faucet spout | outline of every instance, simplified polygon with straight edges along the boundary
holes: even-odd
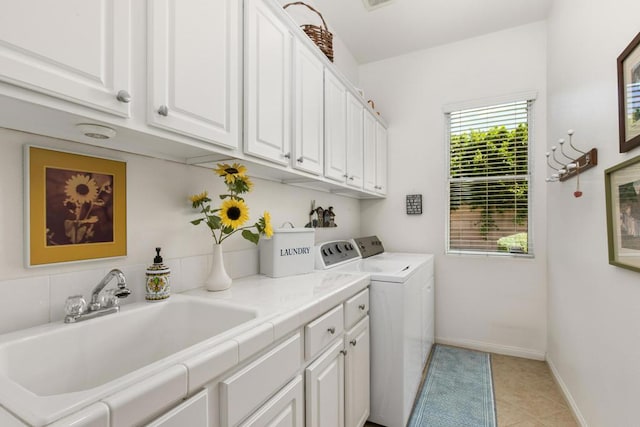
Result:
[[[121,270],[117,269],[113,269],[108,272],[102,280],[96,285],[91,294],[90,308],[94,310],[100,308],[99,298],[99,294],[112,279],[116,277],[118,290],[114,294],[119,298],[124,298],[128,296],[131,292],[126,286],[126,280],[125,276]]]

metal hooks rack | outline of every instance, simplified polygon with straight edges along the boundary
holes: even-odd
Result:
[[[572,157],[571,154],[566,152],[570,150],[565,148],[566,141],[563,139],[558,139],[559,151],[557,146],[551,146],[551,152],[546,152],[546,159],[548,167],[554,171],[546,180],[548,182],[565,181],[571,178],[576,177],[581,173],[596,166],[597,164],[597,149],[593,148],[586,152],[575,147],[572,142],[574,131],[571,129],[567,131],[569,148],[573,151],[575,156],[579,153],[578,157]],[[559,159],[555,154],[558,153],[563,157]]]

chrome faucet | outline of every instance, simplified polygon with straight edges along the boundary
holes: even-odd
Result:
[[[112,269],[92,290],[90,303],[87,305],[85,298],[81,295],[77,295],[68,297],[65,305],[65,323],[72,323],[120,311],[119,299],[128,297],[131,292],[126,286],[126,278],[120,269]],[[117,288],[103,291],[106,286],[115,277],[117,281]]]

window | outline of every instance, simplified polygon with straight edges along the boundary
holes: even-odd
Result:
[[[533,246],[530,231],[530,197],[531,169],[529,159],[532,100],[447,112],[448,129],[449,172],[448,180],[449,208],[447,253],[510,254],[533,255]]]

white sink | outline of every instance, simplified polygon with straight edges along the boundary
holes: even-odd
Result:
[[[33,334],[27,334],[0,344],[0,375],[22,387],[37,396],[50,396],[83,391],[97,387],[214,337],[218,336],[256,318],[257,311],[214,302],[173,295],[168,301],[126,306],[118,313],[73,324],[62,324],[41,330],[36,328]]]

